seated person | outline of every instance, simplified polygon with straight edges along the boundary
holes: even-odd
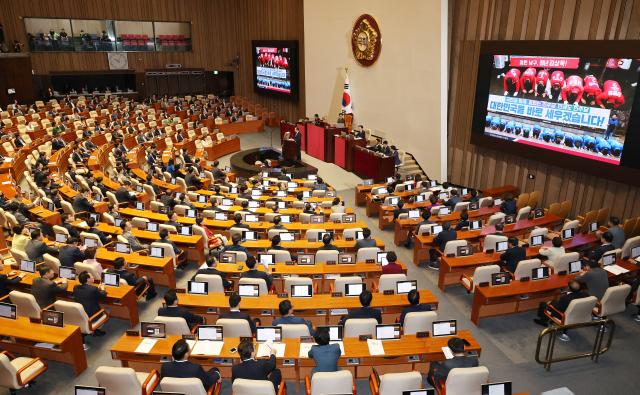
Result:
[[[323,327],[318,329],[314,337],[316,344],[312,346],[308,353],[308,357],[313,359],[315,363],[315,366],[312,370],[312,375],[317,372],[335,372],[339,370],[338,365],[338,361],[341,355],[341,349],[338,343],[330,344],[330,336],[328,328]]]
[[[601,245],[593,249],[589,255],[589,258],[597,262],[601,259],[604,254],[615,249],[615,246],[612,244],[613,240],[613,234],[607,230],[606,232],[602,233],[600,237],[601,241]]]
[[[64,213],[60,215],[62,223],[59,225],[63,227],[69,232],[69,235],[78,238],[80,238],[80,233],[72,224],[75,220],[76,219],[72,215]]]
[[[89,318],[90,318],[97,314],[100,310],[100,302],[106,298],[107,294],[104,283],[102,283],[97,287],[93,285],[94,279],[88,272],[84,271],[78,275],[79,284],[73,288],[73,299],[82,305]],[[97,328],[92,335],[97,336],[103,336],[105,332]]]
[[[90,201],[90,191],[84,190],[76,196],[73,200],[73,205],[72,203],[73,208],[76,213],[82,213],[80,212],[90,213],[95,212],[93,205]]]
[[[256,334],[256,322],[250,317],[248,313],[242,312],[240,311],[239,307],[242,297],[235,292],[229,296],[229,306],[230,308],[228,312],[221,313],[219,317],[221,319],[243,319],[247,321],[251,329],[252,334]]]
[[[268,249],[273,250],[287,250],[287,249],[281,246],[281,238],[279,235],[275,235],[271,240],[271,247]]]
[[[453,209],[457,203],[461,202],[462,199],[460,197],[457,189],[452,189],[450,192],[450,197],[444,204],[444,205]]]
[[[96,223],[95,219],[93,218],[88,218],[86,221],[87,225],[89,228],[86,232],[96,234],[99,238],[102,244],[105,245],[111,241],[111,236],[106,234],[100,230],[95,227]]]
[[[87,248],[81,244],[79,238],[71,237],[67,240],[67,244],[60,248],[58,258],[60,262],[61,266],[72,268],[74,267],[75,262],[82,262],[86,258],[84,252]]]
[[[195,220],[195,224],[203,229],[205,233],[206,237],[206,241],[208,248],[212,249],[221,247],[223,243],[222,239],[214,234],[208,227],[203,225],[203,217],[198,216]]]
[[[457,368],[478,367],[479,363],[477,355],[466,353],[464,347],[470,345],[468,341],[457,337],[454,337],[449,340],[447,344],[455,357],[441,362],[432,362],[428,373],[427,380],[430,384],[436,386],[441,385],[446,382],[449,373],[452,369]]]
[[[468,229],[470,225],[469,216],[467,211],[466,210],[462,212],[461,212],[459,221],[456,225],[455,230],[458,231],[462,230],[466,228]]]
[[[507,215],[516,214],[517,212],[517,204],[512,194],[506,194],[505,198],[500,207],[500,210]]]
[[[127,240],[130,246],[132,251],[136,252],[137,251],[144,250],[148,249],[148,245],[140,243],[138,238],[131,233],[133,228],[131,222],[127,220],[128,221],[122,221],[121,228],[123,232],[122,236]]]
[[[250,229],[249,225],[242,223],[242,215],[238,213],[236,213],[233,218],[234,220],[234,224],[231,226],[234,228],[239,228]]]
[[[223,252],[230,252],[234,251],[243,252],[247,255],[247,257],[251,256],[247,248],[239,244],[242,240],[242,236],[237,233],[232,236],[232,245],[228,245],[224,248]]]
[[[276,326],[283,324],[303,324],[307,326],[311,335],[314,333],[312,323],[300,317],[295,316],[292,304],[290,300],[286,299],[279,303],[279,310],[281,317],[275,318],[272,324]]]
[[[9,288],[20,283],[22,279],[26,276],[26,273],[20,273],[10,279],[7,274],[0,274],[0,298],[1,298],[9,294],[12,289],[13,288]]]
[[[546,260],[553,262],[558,258],[564,254],[565,254],[565,249],[563,246],[562,239],[556,236],[552,240],[552,247],[541,247],[539,250],[539,254]]]
[[[195,281],[195,277],[199,274],[215,275],[219,275],[221,277],[223,286],[226,290],[232,287],[232,283],[226,279],[226,275],[220,271],[216,269],[217,264],[217,260],[214,255],[209,255],[206,260],[206,267],[200,269],[196,272],[192,278],[192,281]]]
[[[519,262],[526,259],[526,248],[519,246],[519,242],[517,238],[511,236],[508,240],[508,248],[505,252],[501,254],[500,258],[503,265],[508,272],[514,273],[516,269]]]
[[[67,288],[67,280],[64,279],[54,282],[55,273],[51,267],[46,264],[39,265],[38,272],[40,277],[33,279],[31,290],[31,294],[35,297],[36,301],[41,308],[43,308],[55,303],[57,294],[66,292]]]
[[[176,256],[177,266],[183,267],[187,262],[187,254],[185,253],[179,248],[176,245],[173,241],[169,239],[169,231],[166,229],[161,229],[159,232],[160,239],[155,242],[159,243],[168,244],[172,246],[174,253]]]
[[[404,271],[401,265],[397,263],[397,254],[393,251],[389,251],[386,256],[388,261],[387,265],[382,266],[382,274],[403,274]]]
[[[218,369],[214,367],[205,372],[201,365],[189,361],[190,351],[188,343],[183,339],[178,339],[172,347],[172,357],[173,361],[162,363],[160,374],[162,378],[166,377],[185,378],[198,378],[201,382],[206,392],[218,381],[222,379]]]
[[[371,230],[368,228],[364,228],[362,231],[363,238],[356,241],[355,248],[356,251],[360,249],[361,248],[372,247],[376,247],[376,240],[371,238]]]
[[[538,317],[534,319],[534,322],[542,326],[547,326],[549,322],[549,318],[545,315],[545,311],[549,311],[553,316],[560,318],[556,311],[549,309],[549,305],[559,312],[564,313],[572,300],[587,297],[590,295],[583,291],[582,292],[580,283],[574,279],[570,281],[568,285],[570,291],[564,294],[563,294],[556,300],[549,302],[540,302],[537,314]]]
[[[29,231],[25,226],[21,225],[15,225],[12,230],[13,232],[13,236],[11,242],[11,248],[20,251],[25,252],[26,245],[30,239]]]
[[[413,312],[431,311],[432,309],[429,304],[420,304],[420,295],[419,291],[414,289],[410,291],[407,295],[408,300],[411,305],[406,307],[402,310],[399,321],[401,325],[404,325],[404,321],[407,314]]]
[[[408,210],[404,208],[404,202],[403,200],[399,200],[397,206],[393,211],[393,218],[394,220],[398,219],[400,214],[409,212],[408,211]]]
[[[113,268],[106,271],[117,274],[128,283],[127,284],[136,288],[136,293],[139,297],[148,283],[149,288],[146,293],[146,300],[152,300],[157,294],[154,282],[152,278],[146,276],[138,277],[133,273],[128,271],[128,265],[123,257],[117,257],[113,262]]]
[[[359,295],[359,300],[362,307],[357,309],[350,310],[347,316],[343,316],[340,320],[339,325],[344,325],[348,319],[357,318],[375,318],[379,324],[383,323],[380,310],[375,308],[371,308],[370,306],[372,299],[372,294],[369,290],[365,290]]]
[[[325,234],[322,239],[323,245],[324,246],[319,247],[318,250],[332,250],[339,251],[339,249],[334,245],[331,242],[333,238],[331,234]]]
[[[616,249],[622,248],[626,239],[626,237],[619,218],[614,216],[611,216],[608,222],[608,232],[612,234],[613,238],[611,242]]]
[[[160,307],[157,314],[158,316],[171,317],[176,317],[183,318],[186,322],[191,330],[197,325],[206,323],[203,317],[193,314],[187,309],[183,307],[179,307],[177,301],[177,296],[175,290],[170,290],[165,293],[164,297],[165,303],[165,307]]]
[[[264,359],[256,360],[253,342],[249,340],[242,340],[238,346],[238,352],[241,362],[232,367],[232,383],[236,379],[261,380],[268,380],[272,382],[276,393],[277,393],[282,377],[280,370],[276,368],[276,348],[271,349],[271,354],[269,359]]]
[[[268,229],[287,229],[281,223],[281,217],[278,215],[273,218],[273,224],[275,224]]]
[[[332,213],[337,212],[343,212],[344,202],[341,202],[340,198],[336,197],[335,197],[332,202],[331,211]]]
[[[457,240],[457,234],[456,230],[451,228],[451,223],[448,221],[446,221],[442,224],[443,230],[435,236],[433,243],[438,249],[441,252],[443,252],[448,241]],[[439,269],[438,254],[435,249],[430,249],[430,260],[429,267],[433,269]]]
[[[495,232],[490,234],[495,235],[504,235],[504,222],[500,222],[496,224],[495,223],[494,229],[495,227]]]
[[[31,232],[31,240],[28,241],[25,248],[25,252],[31,261],[33,260],[39,263],[44,260],[43,255],[48,254],[56,256],[59,250],[48,246],[44,241],[42,233],[40,229],[33,229]]]
[[[174,211],[172,211],[169,215],[169,221],[166,222],[167,225],[174,226],[176,229],[177,230],[179,229],[181,225],[178,222],[178,214]]]
[[[601,267],[597,260],[589,260],[583,269],[575,279],[577,282],[586,286],[588,294],[596,297],[601,300],[609,286],[608,272]]]
[[[245,278],[264,279],[266,283],[268,289],[270,290],[272,287],[273,280],[271,276],[265,272],[257,270],[256,265],[256,259],[252,256],[248,256],[246,261],[246,265],[249,270],[241,274],[241,278]]]
[[[91,265],[98,273],[102,274],[103,270],[103,268],[98,260],[96,259],[95,258],[97,250],[95,247],[87,247],[85,251],[84,252],[84,258],[83,263],[86,264]]]
[[[316,190],[324,190],[324,191],[328,190],[328,186],[326,185],[321,177],[318,177],[315,184],[314,185],[313,189]]]

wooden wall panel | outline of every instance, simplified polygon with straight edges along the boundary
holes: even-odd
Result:
[[[1,0],[0,21],[4,26],[6,40],[11,43],[15,38],[24,43],[27,39],[22,17],[44,17],[137,20],[176,21],[191,21],[193,51],[185,53],[129,52],[129,67],[139,72],[149,69],[159,69],[170,63],[180,63],[186,68],[203,68],[207,70],[234,71],[236,94],[248,97],[280,115],[290,119],[296,119],[304,114],[304,91],[299,101],[294,102],[257,96],[253,93],[250,49],[251,39],[298,39],[301,45],[300,52],[301,86],[304,86],[303,13],[302,0],[201,0],[59,0],[54,2],[43,0],[19,1]],[[46,74],[51,71],[88,70],[108,70],[106,53],[32,53],[32,67],[36,74]],[[240,56],[240,66],[237,70],[230,63],[235,56]]]
[[[613,214],[626,218],[640,215],[640,189],[623,184],[499,152],[470,144],[474,97],[470,92],[475,92],[480,40],[507,40],[612,39],[617,40],[640,39],[640,1],[620,0],[450,0],[453,11],[452,19],[449,104],[449,161],[448,176],[451,181],[479,188],[509,184],[517,185],[524,191],[541,190],[543,199],[542,203],[547,207],[550,203],[570,199],[574,201],[571,215],[578,215],[592,209],[609,206]],[[535,180],[526,179],[529,172],[536,176]]]

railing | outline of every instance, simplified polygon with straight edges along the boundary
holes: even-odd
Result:
[[[537,344],[535,358],[538,363],[542,364],[547,371],[550,371],[551,364],[555,363],[583,358],[588,358],[597,363],[600,356],[610,350],[615,330],[615,323],[609,319],[600,320],[561,326],[552,326],[545,329],[539,334]],[[557,333],[585,327],[597,327],[597,331],[591,351],[589,352],[554,358],[555,344],[557,337]],[[542,347],[545,337],[548,337],[547,347],[543,360],[541,356]],[[603,348],[603,343],[606,334],[608,338]]]

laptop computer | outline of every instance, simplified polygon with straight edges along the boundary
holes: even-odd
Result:
[[[380,325],[376,325],[376,339],[381,340],[399,340],[401,335],[400,324],[382,324]]]
[[[577,261],[573,261],[569,263],[569,273],[571,274],[580,272],[582,269],[582,262],[578,260]]]
[[[216,325],[199,325],[197,331],[197,337],[200,341],[204,340],[215,341],[223,341],[224,338],[223,333],[223,327]]]
[[[98,241],[95,239],[89,237],[85,237],[83,241],[83,245],[88,248],[94,248],[98,246]]]
[[[314,265],[315,263],[315,255],[313,254],[300,254],[298,255],[298,259],[297,261],[298,265]]]
[[[387,251],[383,251],[381,252],[377,252],[377,255],[376,262],[382,266],[386,266],[388,263],[387,256],[388,252]]]
[[[119,287],[120,285],[120,275],[116,273],[109,273],[103,272],[102,275],[102,282],[106,285],[115,287]]]
[[[494,383],[482,384],[481,389],[481,395],[512,395],[512,382],[500,382],[498,383]]]
[[[131,252],[130,244],[126,243],[117,242],[115,247],[115,251],[119,253],[123,253],[127,254]]]
[[[20,261],[20,270],[26,272],[33,273],[35,272],[36,262],[31,260],[24,260],[24,259]]]
[[[180,235],[185,236],[192,236],[193,234],[193,230],[192,226],[180,226],[178,230]]]
[[[501,272],[497,273],[493,273],[491,276],[491,285],[494,286],[505,285],[510,283],[511,279],[511,274],[507,272]]]
[[[348,283],[346,284],[345,285],[345,296],[359,296],[366,288],[366,287],[365,283]]]
[[[445,320],[443,321],[434,321],[432,324],[432,337],[445,336],[452,336],[457,334],[457,320]]]
[[[412,290],[417,289],[417,280],[409,280],[405,281],[400,281],[396,282],[396,294],[407,294]]]
[[[534,280],[538,280],[545,279],[549,277],[549,267],[545,266],[540,267],[532,269],[532,275],[531,279]]]
[[[14,304],[0,302],[0,317],[5,318],[12,319],[16,319],[17,315],[17,306]]]
[[[338,263],[341,264],[355,264],[356,258],[356,254],[352,253],[339,253],[338,256]]]
[[[202,295],[207,295],[208,293],[208,286],[209,284],[207,282],[189,281],[188,280],[187,293],[191,294]]]
[[[106,388],[89,386],[75,385],[75,395],[106,395]]]
[[[318,326],[317,329],[320,330],[321,328],[325,328],[328,330],[331,342],[340,341],[344,340],[343,339],[343,326],[339,325],[331,325],[327,326]]]
[[[154,222],[148,222],[146,227],[147,231],[156,232],[159,230],[159,224]]]
[[[165,251],[163,247],[157,247],[151,246],[149,256],[155,258],[164,258],[165,254]]]
[[[55,233],[55,241],[58,243],[67,243],[68,236],[66,234],[60,233]]]
[[[537,236],[532,236],[530,239],[530,244],[532,247],[535,246],[539,246],[543,244],[544,236],[542,235],[535,235]]]
[[[238,295],[246,297],[258,297],[259,295],[259,286],[256,284],[239,284],[238,287]]]
[[[64,320],[63,316],[64,316],[63,312],[56,311],[50,310],[42,310],[41,315],[42,324],[45,325],[59,327],[64,327]]]
[[[259,253],[257,257],[258,258],[258,262],[265,266],[274,265],[275,263],[275,255],[273,254],[263,253]]]
[[[294,284],[292,285],[291,286],[291,297],[312,297],[313,295],[313,286],[310,284]]]
[[[76,272],[74,268],[72,268],[61,266],[59,269],[59,274],[60,278],[66,278],[64,279],[74,280],[76,277]]]
[[[499,252],[506,251],[508,248],[508,241],[501,241],[496,243],[496,250],[494,251]]]
[[[265,342],[269,341],[274,342],[280,342],[282,339],[282,328],[277,326],[267,327],[258,327],[256,330],[256,342]]]
[[[575,228],[569,228],[571,229],[566,229],[562,230],[562,238],[563,240],[567,240],[573,238],[575,233]]]

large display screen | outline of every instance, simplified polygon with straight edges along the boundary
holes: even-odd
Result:
[[[298,78],[297,74],[298,54],[298,45],[297,41],[253,41],[252,51],[254,70],[254,90],[259,93],[263,93],[292,98],[297,98],[298,90]]]
[[[590,170],[591,166],[606,165],[600,169],[620,167],[640,168],[638,158],[638,122],[633,126],[638,113],[636,98],[637,85],[640,78],[640,56],[622,56],[619,50],[609,56],[599,56],[604,51],[594,50],[592,55],[584,56],[586,45],[580,53],[573,54],[570,50],[559,51],[554,47],[548,52],[523,44],[522,48],[513,50],[518,45],[508,41],[507,48],[493,49],[480,55],[473,130],[472,142],[482,142],[486,145],[531,157],[538,160]],[[499,42],[489,42],[495,47]]]

